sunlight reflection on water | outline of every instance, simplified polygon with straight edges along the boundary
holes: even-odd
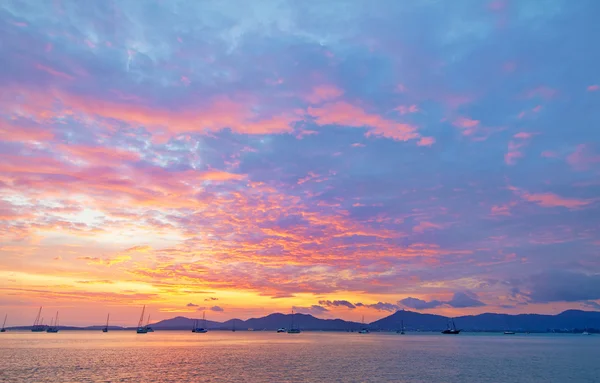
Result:
[[[115,331],[107,333],[83,331],[64,331],[58,334],[12,332],[0,334],[0,382],[157,382],[411,382],[561,382],[600,382],[600,336],[560,335],[540,335],[462,334],[458,336],[445,336],[437,334],[373,334],[307,332],[295,335],[266,332],[211,332],[204,334],[168,331],[139,335],[129,331]]]

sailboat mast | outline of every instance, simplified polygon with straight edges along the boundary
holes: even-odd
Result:
[[[294,327],[294,311],[292,308],[291,321],[291,329],[295,328]]]
[[[107,315],[106,328],[108,328],[109,323],[110,313]]]
[[[203,328],[206,329],[206,322],[205,315],[205,311],[203,311]]]
[[[143,322],[145,313],[145,306],[144,304],[143,309],[140,319],[138,323],[138,328],[141,328],[143,326]]]
[[[7,314],[6,314],[3,322],[2,329],[6,328],[5,327],[5,326],[7,319]]]
[[[43,307],[40,307],[38,313],[34,322],[33,326],[37,326],[40,325],[40,319],[42,308]]]
[[[57,311],[54,323],[55,328],[56,327],[58,327],[59,323],[58,311]]]
[[[147,321],[147,325],[145,326],[149,326],[150,320],[150,315],[149,313]]]

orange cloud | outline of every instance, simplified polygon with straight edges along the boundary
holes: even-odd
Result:
[[[234,181],[243,180],[246,176],[241,174],[229,173],[229,172],[214,170],[210,170],[208,171],[200,172],[199,177],[204,180],[211,181],[219,182]]]

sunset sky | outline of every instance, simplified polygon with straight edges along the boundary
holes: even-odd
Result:
[[[206,314],[210,320],[244,319],[292,309],[324,318],[373,321],[401,308],[447,315],[505,312],[556,313],[569,308],[600,310],[600,96],[599,3],[594,0],[505,0],[249,1],[137,0],[123,1],[4,0],[0,6],[0,316],[9,315],[8,325],[31,324],[40,305],[49,319],[58,309],[63,325],[101,324],[109,311],[115,325],[136,325],[142,305],[147,305],[153,320]]]

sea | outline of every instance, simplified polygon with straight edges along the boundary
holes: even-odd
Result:
[[[133,331],[62,331],[56,334],[21,332],[0,333],[0,382],[20,383],[55,382],[65,383],[86,382],[129,382],[133,383],[202,382],[340,382],[464,383],[600,382],[600,335],[562,334],[518,334],[514,335],[473,333],[446,335],[430,333],[372,333],[368,334],[319,332],[304,332],[300,334],[236,331],[211,331],[205,334],[196,334],[189,331],[157,331],[153,333],[137,334]]]

